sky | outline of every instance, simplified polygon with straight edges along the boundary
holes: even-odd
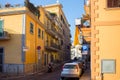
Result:
[[[60,2],[63,6],[63,11],[67,19],[69,24],[71,25],[70,28],[71,33],[72,37],[71,40],[73,41],[74,40],[75,26],[75,19],[77,18],[81,18],[82,16],[83,13],[84,15],[84,0],[59,0],[59,4]],[[35,5],[42,5],[42,6],[51,4],[55,4],[57,0],[31,0],[29,1]],[[18,4],[24,4],[24,0],[0,0],[0,5],[2,5],[2,6],[6,4],[6,3],[10,3],[11,5]]]

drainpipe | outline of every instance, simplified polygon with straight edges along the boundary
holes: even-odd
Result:
[[[23,69],[23,73],[25,73],[25,64],[24,66],[25,58],[25,51],[24,50],[25,46],[26,42],[25,44],[26,36],[25,38],[26,32],[26,14],[23,14],[22,25],[22,57]]]

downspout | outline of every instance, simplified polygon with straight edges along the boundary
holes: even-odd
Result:
[[[26,45],[25,39],[26,41],[26,14],[23,14],[22,21],[22,49],[21,47],[22,51],[22,57],[21,58],[23,66],[23,73],[25,73],[25,63],[24,65],[25,59],[25,54],[24,47],[26,46],[25,43]]]

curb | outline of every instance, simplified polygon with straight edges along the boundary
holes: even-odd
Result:
[[[18,74],[13,75],[3,74],[0,76],[0,79],[4,80],[9,79],[14,79],[21,78],[29,76],[34,76],[35,74],[42,75],[46,73],[47,73],[47,66],[45,67],[41,70],[37,72],[31,73],[22,74],[16,75]],[[53,71],[54,71],[60,68],[64,63],[60,63],[62,64],[56,64],[52,65],[55,67],[53,67]]]

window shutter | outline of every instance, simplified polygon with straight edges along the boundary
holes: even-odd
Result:
[[[118,0],[118,7],[120,7],[120,0]]]
[[[0,21],[0,29],[1,29],[3,25],[3,21],[1,19]]]
[[[30,33],[34,34],[32,33],[34,33],[34,27],[33,23],[30,23]]]
[[[2,36],[3,32],[3,20],[0,20],[0,36]]]
[[[114,0],[114,7],[118,7],[118,0]]]
[[[112,0],[107,0],[107,6],[108,8],[112,7]]]
[[[120,0],[107,0],[107,7],[109,8],[120,7]]]

